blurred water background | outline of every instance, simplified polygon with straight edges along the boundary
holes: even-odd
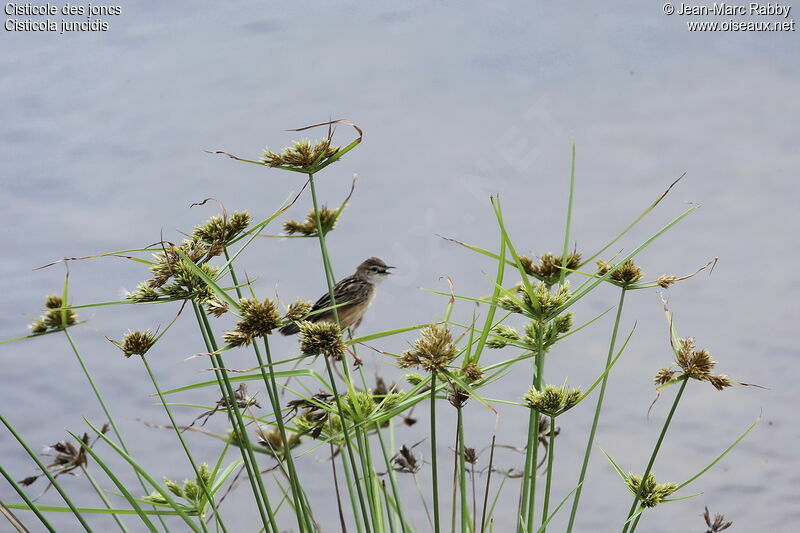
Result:
[[[363,144],[319,176],[320,197],[338,206],[358,173],[356,193],[329,242],[336,274],[342,278],[366,257],[377,256],[398,267],[361,327],[364,334],[439,318],[447,300],[417,288],[447,289],[440,277],[450,275],[459,294],[489,295],[494,264],[436,236],[452,236],[494,250],[499,242],[488,196],[501,193],[508,227],[520,251],[530,256],[560,250],[573,138],[577,144],[577,186],[573,235],[577,248],[590,254],[614,236],[684,171],[688,174],[652,215],[612,250],[629,251],[694,201],[704,206],[637,258],[649,276],[686,274],[718,256],[717,268],[666,290],[680,335],[694,335],[732,378],[768,387],[725,390],[690,383],[654,470],[659,480],[681,482],[709,462],[760,414],[763,422],[732,454],[686,490],[704,494],[648,512],[641,526],[650,532],[703,531],[702,507],[726,514],[737,531],[793,531],[800,517],[800,430],[797,423],[797,208],[799,66],[797,33],[690,33],[682,16],[666,16],[657,2],[551,4],[543,2],[270,3],[266,2],[125,2],[105,34],[2,33],[0,99],[3,103],[0,150],[3,206],[0,339],[19,337],[39,313],[45,294],[60,293],[66,268],[32,269],[59,258],[141,247],[165,238],[174,240],[217,211],[188,205],[210,196],[262,220],[303,184],[300,177],[203,153],[217,148],[256,159],[265,145],[278,149],[299,136],[284,130],[334,118],[350,118],[366,131]],[[72,330],[134,453],[154,474],[183,479],[190,471],[170,432],[147,428],[140,422],[167,423],[140,362],[124,358],[103,336],[119,339],[127,330],[167,325],[178,306],[115,306],[81,313],[88,323]],[[36,450],[85,428],[81,417],[104,421],[62,334],[0,346],[0,408]],[[621,327],[637,331],[612,375],[597,441],[627,469],[641,473],[668,408],[671,390],[645,416],[655,393],[650,378],[672,360],[659,293],[652,289],[629,294]],[[325,290],[316,239],[263,239],[240,260],[261,296],[314,299]],[[603,367],[612,314],[557,347],[548,357],[547,381],[589,386]],[[631,497],[601,453],[595,452],[585,487],[577,531],[617,531]],[[71,300],[76,304],[114,300],[148,276],[141,264],[113,258],[70,263]],[[183,359],[203,350],[191,316],[183,318],[149,356],[164,388],[207,379],[207,361]],[[559,501],[574,485],[594,400],[560,418],[554,500]],[[475,401],[467,407],[467,445],[483,450],[496,430],[498,443],[523,446],[526,414],[520,409],[501,408],[499,418]],[[303,457],[300,468],[321,477],[309,496],[330,532],[337,529],[327,461],[321,452]],[[221,511],[237,532],[258,530],[249,490],[243,485],[224,504]],[[19,479],[32,473],[29,459],[7,433],[1,433],[0,460]],[[579,324],[616,304],[617,291],[601,287],[574,310]],[[529,373],[520,367],[487,395],[517,401],[529,386]],[[508,482],[494,531],[512,530],[518,486]],[[189,436],[196,458],[213,462],[218,442],[198,435]],[[99,505],[84,478],[64,480],[83,505]],[[399,377],[383,357],[366,353],[368,375],[378,366],[388,382]],[[410,333],[374,343],[398,354],[415,336]],[[254,364],[247,350],[229,352],[227,366],[246,369]],[[499,468],[521,467],[525,457],[505,451],[495,461]],[[212,404],[218,395],[212,388],[188,394],[181,400]],[[398,428],[398,443],[414,444],[423,429]],[[296,353],[295,339],[279,339],[275,351],[287,357]],[[75,519],[63,514],[52,518],[62,531],[77,531]],[[301,219],[311,204],[307,194],[286,215]],[[453,315],[466,322],[474,309],[462,302]],[[18,501],[9,485],[0,484],[0,501]],[[412,505],[420,532],[427,529],[422,508]],[[563,530],[568,509],[555,520],[552,531]],[[224,432],[223,416],[216,416],[208,427]],[[440,433],[452,435],[452,420],[444,417]],[[188,423],[196,412],[177,409],[180,419]],[[411,502],[417,497],[410,480],[403,480]],[[351,131],[339,127],[336,137],[345,143]],[[60,504],[52,489],[41,502]],[[19,511],[24,521],[35,526],[33,515]],[[440,453],[453,444],[442,438]],[[427,440],[418,449],[428,458]]]

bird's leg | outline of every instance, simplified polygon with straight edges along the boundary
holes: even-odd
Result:
[[[351,351],[348,347],[347,351],[353,356],[354,360],[354,366],[359,367],[363,365],[363,361],[356,353],[354,349]],[[353,340],[353,330],[358,327],[361,322],[360,318],[352,328],[348,328],[348,334],[349,340]]]

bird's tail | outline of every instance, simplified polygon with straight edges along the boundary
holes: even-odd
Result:
[[[290,335],[294,335],[300,331],[298,326],[294,322],[286,325],[279,329],[280,333],[286,336]]]

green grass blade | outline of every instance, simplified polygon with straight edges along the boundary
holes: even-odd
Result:
[[[125,486],[107,465],[100,458],[95,451],[80,438],[76,434],[70,433],[77,441],[86,453],[90,455],[117,487],[128,502],[133,508],[133,510],[141,519],[143,523],[150,531],[155,533],[158,531],[152,523],[144,513],[134,497],[130,493]]]
[[[0,420],[33,460],[52,485],[58,492],[67,505],[71,510],[73,514],[87,532],[91,533],[92,529],[88,525],[80,512],[72,502],[68,495],[40,459],[27,444],[24,440],[2,413],[0,413]]]
[[[665,198],[670,191],[685,175],[684,173],[671,184],[659,197],[619,234],[596,253],[582,262],[580,266],[590,263],[617,242],[629,231],[635,226],[650,212]]]
[[[200,533],[200,529],[196,525],[181,508],[181,506],[174,500],[169,492],[164,490],[152,477],[148,472],[114,442],[104,435],[101,431],[91,424],[88,419],[84,418],[85,421],[90,428],[94,430],[98,437],[108,444],[114,451],[134,468],[170,505],[174,509],[178,512],[178,514],[194,533]]]
[[[9,483],[23,500],[26,503],[22,504],[3,503],[8,509],[31,510],[40,521],[45,528],[52,533],[56,533],[55,530],[34,502],[30,498],[27,494],[11,475],[6,471],[4,467],[0,464],[0,473]],[[67,512],[73,512],[70,508],[66,507]]]
[[[709,464],[701,470],[695,475],[679,485],[678,488],[679,489],[684,487],[698,478],[706,472],[722,459],[726,455],[745,438],[756,425],[760,422],[761,418],[759,416],[740,436]]]
[[[542,523],[540,527],[537,531],[537,533],[541,533],[545,531],[546,527],[550,522],[556,515],[563,506],[581,485],[580,483],[568,493],[561,501],[558,505],[548,517]]]
[[[561,269],[559,275],[559,285],[562,285],[567,274],[566,267],[568,263],[568,253],[572,221],[572,217],[574,198],[575,170],[576,166],[576,145],[573,139],[569,190],[567,212],[565,227],[565,231],[562,254]]]
[[[114,508],[110,509],[104,508],[97,508],[77,507],[79,511],[86,514],[99,514],[122,515],[135,515],[139,513],[133,509],[128,509]],[[73,511],[68,507],[64,506],[44,505],[35,505],[36,509],[42,512],[70,513]],[[177,511],[171,510],[142,510],[145,515],[156,515],[167,516],[178,515]],[[4,503],[9,509],[24,510],[29,510],[28,504]]]
[[[601,451],[607,458],[609,460],[616,471],[620,476],[624,482],[627,482],[628,477],[618,464],[614,460],[603,448],[598,445]]]
[[[534,295],[532,287],[527,273],[521,263],[518,255],[508,235],[503,220],[501,205],[498,197],[492,199],[492,203],[501,233],[503,239],[514,260],[515,265],[519,272],[526,291],[530,295],[531,306],[537,313],[541,310],[538,302]]]
[[[601,283],[607,279],[619,268],[627,261],[633,258],[646,248],[659,237],[683,219],[699,208],[698,206],[692,206],[670,222],[649,238],[637,248],[622,259],[612,268],[602,276],[598,277],[583,290],[575,294],[555,312],[559,314],[562,313],[583,297]]]

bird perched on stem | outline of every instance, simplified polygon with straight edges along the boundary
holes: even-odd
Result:
[[[386,265],[380,258],[371,257],[360,264],[352,275],[338,282],[333,288],[333,292],[336,308],[315,314],[315,312],[333,306],[329,291],[317,300],[310,311],[311,315],[306,320],[313,322],[336,322],[335,310],[338,314],[339,326],[343,330],[351,327],[355,330],[361,322],[365,313],[373,301],[379,284],[392,272],[388,271],[396,267]],[[291,335],[299,332],[299,327],[295,322],[286,325],[279,330],[284,335]]]

